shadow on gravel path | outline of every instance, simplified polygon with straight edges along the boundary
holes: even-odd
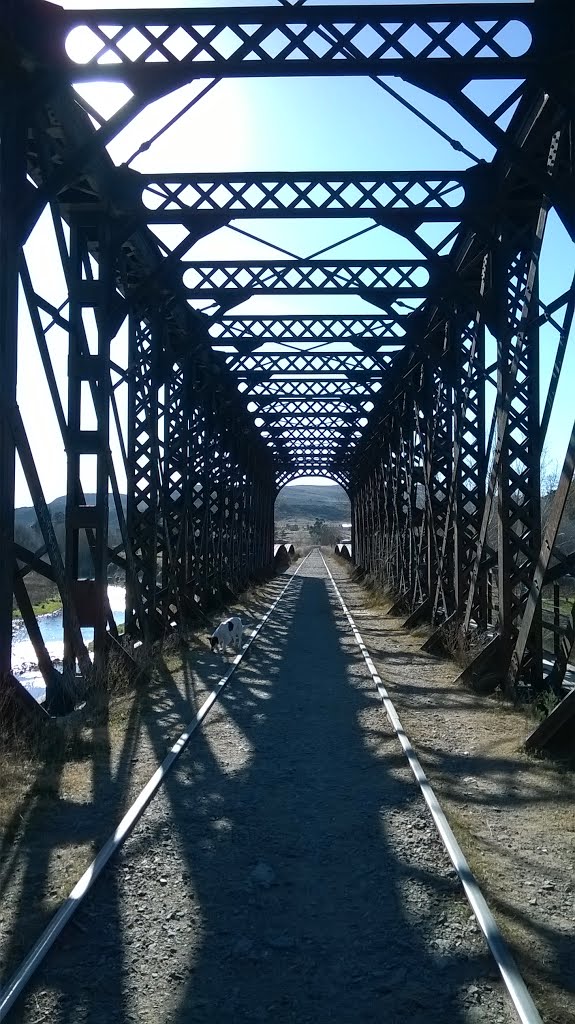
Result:
[[[78,917],[80,932],[67,932],[68,949],[56,949],[34,985],[36,993],[49,986],[57,992],[53,1024],[126,1024],[130,1021],[178,1024],[226,1024],[261,1021],[405,1024],[462,1024],[471,1020],[461,1009],[459,993],[479,975],[494,975],[485,953],[445,939],[443,912],[457,890],[423,814],[423,805],[326,578],[320,558],[312,555],[199,733],[194,738],[113,867],[103,877]],[[189,707],[175,686],[149,726],[158,761],[165,753],[166,722],[188,721]],[[223,666],[206,655],[207,680]],[[181,684],[190,692],[189,676]]]
[[[245,755],[235,770],[237,754],[206,730],[215,761],[228,760],[225,773],[195,747],[190,751],[193,765],[175,775],[167,785],[176,821],[186,824],[179,835],[202,911],[202,942],[193,959],[192,976],[170,1021],[186,1024],[196,1021],[328,1021],[342,1024],[354,1021],[462,1021],[451,999],[470,968],[464,963],[447,982],[414,924],[407,919],[400,891],[404,869],[386,838],[386,815],[413,802],[414,788],[395,742],[384,727],[378,738],[385,751],[370,752],[359,720],[372,710],[376,732],[384,721],[358,650],[350,642],[344,646],[327,580],[319,577],[322,562],[313,558],[296,581],[222,703],[238,729]],[[450,889],[450,883],[438,877],[430,884]],[[192,786],[182,790],[184,772]]]

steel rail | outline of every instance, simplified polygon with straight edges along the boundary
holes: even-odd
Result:
[[[544,1024],[517,966],[510,950],[493,916],[442,809],[440,804],[397,714],[396,710],[378,673],[352,616],[347,607],[331,572],[320,551],[321,557],[340,604],[363,656],[368,670],[375,684],[391,725],[398,738],[448,854],[460,880],[471,907],[496,963],[519,1019],[524,1024]]]
[[[4,1020],[17,999],[27,985],[68,922],[73,916],[107,864],[128,837],[197,729],[201,725],[250,647],[276,608],[309,556],[309,552],[291,576],[288,582],[261,620],[242,649],[234,658],[228,670],[212,690],[202,706],[170,749],[169,753],[141,791],[116,828],[79,880],[29,953],[0,994],[0,1023]]]

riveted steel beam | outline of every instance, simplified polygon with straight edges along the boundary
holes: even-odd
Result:
[[[377,261],[291,262],[233,263],[223,262],[184,262],[184,285],[189,298],[217,299],[239,292],[238,302],[246,295],[253,293],[311,294],[358,293],[366,296],[373,292],[381,293],[385,300],[421,298],[428,294],[429,272],[425,261]]]
[[[349,380],[381,379],[392,360],[389,354],[381,354],[376,357],[346,353],[330,352],[325,353],[272,354],[264,353],[245,356],[226,356],[226,366],[241,379],[260,380],[271,377],[278,378],[318,375],[328,378],[336,378],[342,374]]]
[[[222,344],[228,342],[254,346],[276,342],[284,344],[328,344],[334,342],[345,342],[361,346],[366,342],[383,344],[387,342],[401,344],[405,334],[405,328],[401,326],[401,316],[391,314],[387,315],[317,316],[310,315],[298,316],[220,316],[209,328],[210,334],[215,343]]]
[[[411,170],[404,172],[349,172],[251,173],[242,175],[215,173],[200,175],[139,175],[148,223],[194,223],[205,214],[226,213],[234,219],[254,218],[275,220],[280,215],[301,219],[321,217],[332,219],[356,217],[368,218],[385,213],[385,223],[401,225],[402,221],[417,226],[423,221],[430,222],[465,218],[471,208],[466,199],[466,187],[473,179],[474,171],[452,172],[441,171],[425,173]]]
[[[165,91],[192,77],[339,75],[405,75],[430,66],[437,77],[456,74],[462,78],[523,77],[530,72],[537,57],[536,39],[543,29],[543,12],[538,5],[491,3],[487,21],[483,4],[435,4],[432,11],[426,4],[354,7],[287,7],[176,10],[114,11],[114,31],[106,30],[111,17],[97,11],[59,12],[50,18],[50,46],[42,46],[44,59],[50,56],[52,66],[79,80],[124,81],[134,87]],[[519,20],[533,33],[523,38],[517,52],[509,40],[508,30]],[[81,30],[83,50],[74,60],[74,32]],[[417,29],[419,42],[411,43],[411,36]]]

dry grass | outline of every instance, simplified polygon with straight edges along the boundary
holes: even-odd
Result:
[[[534,927],[530,914],[519,914],[512,901],[506,898],[505,875],[501,868],[495,832],[490,841],[478,821],[468,815],[443,794],[442,800],[448,807],[449,821],[457,840],[464,851],[467,860],[496,919],[501,932],[519,961],[523,976],[527,979],[529,988],[544,1021],[568,1020],[557,1016],[563,1012],[562,1007],[568,1013],[566,994],[561,985],[552,978],[553,970],[533,951]],[[568,812],[562,821],[556,819],[556,827],[570,828]]]
[[[172,634],[151,649],[142,645],[132,652],[133,664],[112,652],[107,673],[94,673],[83,694],[85,702],[80,709],[64,717],[37,722],[20,732],[16,724],[9,728],[7,716],[0,711],[3,730],[0,739],[0,834],[4,833],[20,805],[33,801],[35,807],[55,805],[63,798],[80,803],[90,802],[92,795],[92,780],[103,762],[109,761],[112,746],[118,747],[131,742],[130,730],[149,701],[167,658],[176,656],[183,643],[181,634]]]
[[[378,609],[386,612],[398,601],[399,596],[392,586],[386,582],[382,582],[356,568],[348,560],[337,559],[347,567],[350,582],[360,584],[363,590],[362,603],[368,609]]]
[[[462,620],[457,620],[452,622],[446,622],[441,631],[441,641],[446,651],[459,666],[466,668],[476,657],[490,639],[485,631],[475,630],[464,630]]]

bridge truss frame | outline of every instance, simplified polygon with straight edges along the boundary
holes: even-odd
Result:
[[[9,679],[13,597],[18,603],[46,682],[48,708],[61,711],[73,697],[76,675],[103,670],[118,633],[105,594],[110,561],[125,573],[127,588],[126,636],[131,642],[156,639],[225,586],[236,588],[272,564],[274,499],[279,487],[302,473],[328,475],[345,486],[351,498],[355,563],[393,589],[412,619],[484,634],[471,670],[480,672],[493,661],[507,686],[560,687],[575,638],[575,618],[557,629],[553,670],[544,683],[542,590],[575,567],[575,556],[556,543],[575,465],[575,425],[546,523],[542,528],[540,460],[573,318],[575,285],[544,307],[538,296],[538,268],[546,220],[552,208],[575,241],[574,132],[575,95],[571,72],[575,20],[569,0],[488,5],[478,3],[349,7],[293,6],[114,12],[61,11],[39,0],[8,0],[0,17],[3,46],[0,136],[0,678]],[[105,147],[149,103],[194,78],[359,75],[400,75],[447,102],[495,147],[494,159],[465,171],[142,175],[112,164]],[[422,261],[331,261],[294,256],[265,264],[186,261],[193,243],[234,220],[289,217],[370,218],[416,242]],[[62,555],[17,402],[18,296],[24,298],[67,454],[65,549]],[[237,316],[229,310],[259,289],[276,294],[358,294],[375,308],[370,316]],[[41,214],[50,209],[67,291],[65,302],[55,306],[31,275],[22,249]],[[65,649],[62,672],[55,671],[25,587],[30,570],[56,583],[64,606]],[[117,113],[103,121],[73,90],[73,83],[94,80],[126,82],[134,95]],[[23,467],[42,538],[36,550],[27,550],[14,539],[15,456]],[[475,79],[522,79],[503,105],[488,114],[466,96],[465,86]],[[539,330],[549,324],[559,335],[554,370],[540,416]],[[57,387],[47,337],[56,328],[66,340],[69,361],[66,403]],[[417,228],[446,219],[459,219],[450,251],[423,242]],[[116,424],[129,496],[124,509],[109,446]],[[80,64],[69,56],[66,40],[79,29],[91,36],[91,52]],[[175,222],[185,229],[183,240],[169,252],[150,229]],[[113,340],[128,317],[130,355],[124,367],[113,360]],[[511,22],[523,23],[532,42],[516,55],[505,39]],[[82,488],[82,462],[96,459],[96,498],[88,503]],[[128,427],[123,436],[115,396],[121,387],[127,391]],[[109,503],[114,502],[122,543],[109,547]],[[79,577],[80,544],[88,545],[94,569],[87,580]],[[486,365],[486,330],[497,342],[496,362]],[[82,637],[81,626],[94,628],[93,665]],[[486,388],[496,390],[492,425],[486,423]],[[215,306],[209,316],[190,302],[205,298]]]

